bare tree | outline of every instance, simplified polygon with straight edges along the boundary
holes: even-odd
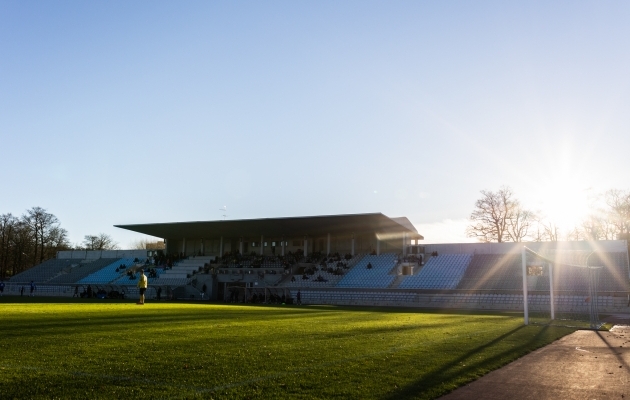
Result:
[[[475,208],[470,217],[471,223],[467,228],[466,232],[468,237],[478,238],[481,242],[496,242],[501,243],[511,239],[509,230],[519,206],[519,202],[515,199],[512,190],[505,186],[496,192],[481,190],[482,197],[476,201]],[[515,233],[518,238],[522,233],[520,227],[514,224]]]
[[[16,217],[9,213],[0,215],[0,277],[4,278],[9,274],[13,275],[55,256],[57,251],[69,248],[66,229],[61,228],[56,217],[40,207],[33,207],[20,217]]]
[[[544,240],[549,241],[558,241],[560,236],[560,230],[558,226],[554,223],[552,222],[547,222],[543,224],[544,237]]]
[[[530,235],[530,231],[535,223],[537,218],[534,212],[525,209],[517,202],[515,202],[510,220],[508,218],[508,234],[510,241],[517,242],[521,242]]]
[[[548,241],[558,241],[560,236],[560,229],[555,223],[540,215],[540,212],[538,212],[535,217],[534,228],[533,226],[531,237],[532,240],[537,242]]]
[[[625,191],[614,189],[608,191],[604,194],[605,200],[608,207],[608,215],[610,223],[614,225],[617,234],[621,237],[627,239],[630,235],[630,191]]]
[[[16,226],[18,223],[18,219],[9,213],[0,215],[0,277],[4,280],[8,268],[11,263],[11,250],[14,243],[14,233]]]
[[[33,234],[29,225],[24,219],[20,219],[15,225],[12,240],[11,256],[12,260],[12,266],[11,275],[14,275],[27,269],[35,265],[32,261],[32,255],[37,253],[37,248],[33,239]]]
[[[118,244],[108,235],[104,233],[100,233],[99,235],[84,235],[83,247],[87,250],[114,250],[118,249]]]
[[[57,217],[40,207],[32,207],[22,218],[22,222],[27,225],[33,240],[32,265],[41,264],[44,260],[55,257],[57,251],[69,248],[67,237],[67,231],[61,227]]]
[[[618,234],[618,227],[614,222],[605,215],[591,214],[578,226],[572,231],[574,240],[614,240]]]
[[[146,249],[148,247],[146,247],[149,242],[148,240],[144,239],[140,239],[133,241],[131,244],[131,249],[135,249],[142,250]]]
[[[139,239],[134,241],[133,241],[131,245],[131,248],[135,249],[150,250],[161,250],[165,249],[164,241],[160,240],[156,241],[152,241],[147,239]]]

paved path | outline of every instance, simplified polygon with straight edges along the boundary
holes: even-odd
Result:
[[[625,399],[630,400],[630,325],[616,325],[610,332],[578,331],[561,339],[477,380],[441,398],[444,400],[469,399]]]

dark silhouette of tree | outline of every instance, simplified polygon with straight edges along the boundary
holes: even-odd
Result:
[[[102,233],[98,235],[84,235],[83,248],[86,250],[113,250],[118,249],[118,245],[109,235]]]
[[[536,218],[534,213],[523,208],[515,197],[511,189],[504,186],[497,192],[481,190],[482,197],[476,201],[474,209],[470,217],[471,223],[467,228],[466,232],[469,237],[477,238],[483,242],[499,242],[497,243],[512,241],[519,242],[526,238]]]
[[[66,229],[61,228],[56,217],[40,207],[33,207],[20,217],[15,217],[10,213],[0,215],[0,277],[4,278],[8,275],[14,275],[55,256],[57,251],[69,248]]]
[[[617,236],[624,239],[630,239],[630,191],[625,191],[614,189],[605,192],[605,201],[608,208],[608,217],[610,222],[615,228]]]

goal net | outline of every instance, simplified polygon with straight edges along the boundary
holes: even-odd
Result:
[[[555,324],[588,327],[592,329],[598,329],[602,324],[599,317],[599,288],[600,274],[603,268],[601,264],[597,265],[599,260],[594,251],[566,250],[568,251],[552,250],[537,252],[524,246],[522,253],[523,297],[524,318],[525,324]]]

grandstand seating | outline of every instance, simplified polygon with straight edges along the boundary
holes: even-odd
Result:
[[[121,270],[118,268],[122,265],[129,267],[134,264],[134,259],[128,258],[118,259],[95,272],[85,277],[76,283],[83,284],[104,284],[112,282],[116,280],[125,274],[126,269]]]
[[[593,258],[591,265],[600,265],[604,267],[600,272],[599,281],[599,291],[628,291],[628,277],[629,273],[628,268],[628,262],[627,253],[605,253],[603,254],[596,254]]]
[[[166,279],[186,279],[199,271],[203,269],[204,266],[209,260],[204,258],[196,257],[182,260],[177,263],[170,269],[165,270],[159,277]]]
[[[158,278],[149,278],[150,289],[155,291],[158,286],[176,288],[199,282],[196,287],[205,282],[233,283],[235,287],[255,287],[260,290],[292,291],[293,298],[298,288],[302,291],[302,301],[306,304],[388,305],[417,307],[522,310],[522,261],[520,252],[486,253],[469,248],[451,247],[452,254],[441,250],[438,256],[427,256],[425,265],[412,276],[399,275],[398,256],[394,254],[372,255],[357,255],[347,262],[348,268],[341,267],[342,276],[332,273],[327,269],[337,270],[338,256],[325,257],[318,253],[310,256],[301,262],[271,256],[243,258],[238,261],[213,264],[211,269],[216,275],[198,275],[212,257],[192,257],[181,260],[170,269],[156,268]],[[137,278],[131,280],[124,270],[115,271],[120,265],[133,266],[133,259],[52,259],[15,276],[7,282],[5,293],[17,294],[20,287],[32,280],[36,282],[41,294],[72,296],[76,284],[108,287],[112,290],[124,290],[128,297],[136,294]],[[628,292],[628,255],[615,247],[614,251],[595,253],[589,259],[589,266],[604,266],[599,271],[599,305],[601,310],[621,310],[628,305],[624,294]],[[586,312],[592,299],[587,295],[589,270],[570,266],[571,251],[566,251],[567,261],[554,264],[555,300],[557,312]],[[549,273],[544,267],[541,275],[527,276],[529,291],[528,303],[532,312],[546,312],[549,308]],[[303,279],[301,267],[315,269],[314,273],[306,271],[307,279]],[[256,267],[248,266],[253,261]]]
[[[111,282],[111,284],[123,286],[129,286],[127,285],[135,286],[138,281],[138,272],[132,276],[128,276],[124,271],[123,274],[117,279]],[[148,284],[151,285],[160,278],[164,270],[161,268],[155,268],[157,275],[158,276],[154,278],[149,276],[145,269],[145,275],[147,275]]]
[[[282,286],[287,287],[298,287],[302,288],[315,287],[336,287],[348,272],[348,270],[342,268],[344,274],[340,275],[336,275],[327,271],[330,268],[337,270],[339,261],[330,261],[324,260],[325,265],[317,265],[315,274],[311,275],[307,275],[308,279],[303,279],[303,276],[299,274],[294,275],[295,281],[288,279],[282,283]],[[362,255],[357,255],[347,260],[344,259],[342,262],[349,266],[348,267],[352,266],[360,260],[365,255],[361,254]],[[320,275],[323,280],[317,280]]]
[[[174,265],[171,269],[167,269],[160,273],[158,277],[149,281],[149,284],[155,286],[184,286],[190,283],[193,275],[203,270],[205,264],[209,263],[215,258],[212,256],[197,256],[196,257],[192,257],[180,261]]]
[[[39,283],[47,281],[60,273],[63,269],[71,266],[80,264],[81,260],[75,259],[50,259],[21,273],[17,274],[10,279],[11,282],[30,282],[31,280]]]
[[[611,291],[624,292],[628,291],[628,261],[626,253],[595,253],[589,260],[589,266],[600,266],[604,268],[599,269],[598,291],[602,292],[609,292]],[[586,268],[582,268],[558,263],[554,265],[554,284],[555,290],[563,291],[586,292],[589,288],[589,272]],[[545,270],[545,274],[539,278],[535,286],[535,290],[545,291],[549,291],[549,281],[548,274]]]
[[[267,256],[263,257],[257,256],[241,256],[238,261],[236,259],[232,259],[224,261],[223,264],[225,267],[234,268],[247,268],[251,267],[262,268],[280,268],[284,267],[282,260],[278,257]]]
[[[458,285],[466,270],[472,258],[472,254],[440,254],[439,256],[430,258],[424,266],[417,274],[405,277],[403,281],[399,284],[398,288],[409,289],[454,289]]]
[[[182,277],[177,277],[163,273],[156,278],[149,278],[147,283],[151,286],[182,286],[186,285],[191,282],[192,278]]]
[[[92,261],[81,263],[68,269],[64,269],[56,276],[45,282],[49,284],[73,284],[93,273],[112,263],[115,259],[100,258],[102,259],[96,259]]]
[[[469,293],[431,294],[423,294],[411,291],[345,290],[318,290],[314,288],[301,289],[302,304],[328,304],[361,305],[417,306],[434,308],[477,309],[500,310],[523,310],[523,294]],[[574,295],[560,295],[555,297],[556,312],[561,314],[565,312],[581,312],[587,308],[588,304],[584,296]],[[598,302],[600,310],[613,310],[625,307],[625,299],[611,296],[600,296]],[[549,307],[549,295],[531,295],[528,302],[531,311],[547,311]],[[296,298],[297,289],[291,289],[291,297]]]
[[[192,280],[191,276],[201,270],[205,264],[215,257],[209,256],[198,256],[182,260],[175,264],[172,268],[168,269],[156,268],[157,276],[156,278],[148,277],[148,284],[151,286],[180,286],[187,285]],[[137,284],[137,273],[135,277],[130,277],[124,274],[114,281],[112,283],[116,285],[121,285],[132,286]]]
[[[331,273],[325,271],[319,270],[314,275],[308,276],[308,279],[303,279],[302,275],[295,275],[295,281],[287,280],[283,286],[290,287],[335,287],[344,276],[345,275],[335,275]],[[317,280],[320,275],[323,280]]]
[[[472,258],[456,289],[477,290],[522,290],[522,260],[520,255],[516,254],[475,254]]]
[[[345,288],[387,288],[393,281],[396,277],[390,273],[397,263],[397,254],[383,254],[378,256],[374,255],[365,255],[339,282],[336,287]],[[373,266],[369,269],[367,268],[368,264]]]

